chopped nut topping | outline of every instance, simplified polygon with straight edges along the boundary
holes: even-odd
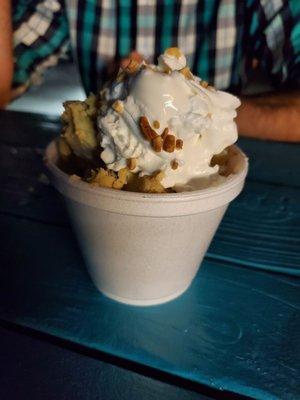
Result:
[[[125,69],[126,72],[130,74],[136,73],[140,68],[140,63],[133,59],[130,59],[129,63],[128,64]]]
[[[155,120],[153,122],[153,126],[155,129],[159,129],[160,128],[160,124],[159,121]]]
[[[163,171],[159,170],[155,172],[152,175],[152,177],[156,178],[159,182],[160,181],[164,178],[165,175]]]
[[[208,82],[207,82],[203,80],[201,80],[200,83],[201,86],[205,88],[207,88],[209,86]]]
[[[171,74],[172,73],[172,69],[166,65],[163,67],[163,72],[166,74]]]
[[[207,89],[212,91],[216,91],[215,87],[211,85],[208,85]]]
[[[77,182],[82,180],[81,177],[75,174],[71,174],[73,175],[70,175],[69,179],[72,183],[73,180],[73,182]]]
[[[150,141],[159,135],[154,131],[150,125],[148,120],[147,117],[143,116],[140,118],[139,124],[142,131],[143,135],[146,140]]]
[[[123,112],[124,108],[123,102],[119,100],[116,100],[112,105],[112,107],[116,112],[121,113]]]
[[[152,139],[151,144],[154,151],[159,152],[162,150],[163,144],[163,140],[161,136],[157,136],[156,138]]]
[[[186,67],[182,68],[179,72],[184,75],[186,79],[192,80],[193,79],[193,75],[190,70],[189,67]]]
[[[176,170],[177,169],[179,165],[177,160],[173,159],[175,160],[172,160],[170,164],[171,164],[171,168],[174,170]]]
[[[166,137],[169,133],[169,128],[166,127],[161,135],[161,136],[164,141]]]
[[[176,139],[174,135],[167,135],[163,143],[163,149],[167,152],[174,152],[175,148],[175,143]]]
[[[127,166],[129,170],[134,170],[136,168],[137,164],[137,159],[135,158],[130,158],[128,159],[127,160]]]
[[[168,48],[165,50],[165,54],[171,56],[178,58],[179,58],[183,55],[180,49],[176,47],[170,47],[172,48]]]
[[[156,67],[150,64],[148,64],[144,61],[143,65],[142,63],[142,68],[144,68],[150,70],[154,72],[157,72]]]
[[[181,139],[177,139],[176,142],[176,149],[179,150],[183,148],[183,140]]]

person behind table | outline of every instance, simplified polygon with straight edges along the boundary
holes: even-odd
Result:
[[[0,103],[2,107],[15,97],[21,94],[36,81],[46,68],[55,64],[71,49],[78,66],[86,93],[96,92],[115,66],[134,49],[149,61],[153,61],[168,47],[179,46],[186,56],[193,73],[220,89],[227,90],[242,97],[242,105],[238,111],[237,123],[240,134],[258,138],[293,141],[300,141],[300,99],[299,95],[300,57],[300,0],[247,0],[243,1],[225,0],[180,1],[154,0],[145,1],[137,0],[120,1],[46,0],[4,0],[0,12],[2,27],[0,39]],[[258,71],[269,81],[272,91],[255,96],[244,96],[246,85]]]

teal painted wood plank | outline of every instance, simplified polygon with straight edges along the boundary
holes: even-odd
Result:
[[[51,400],[55,399],[90,400],[208,400],[212,398],[198,393],[171,385],[101,361],[83,354],[79,354],[75,352],[41,340],[8,330],[0,328],[0,357],[1,361],[0,370],[0,398],[7,400]]]
[[[13,146],[3,145],[0,144],[0,160],[1,165],[0,172],[0,185],[1,189],[0,204],[0,212],[12,214],[35,219],[54,224],[67,225],[68,222],[61,197],[57,196],[54,189],[50,184],[50,181],[43,163],[43,150],[39,148],[23,147],[17,148]]]
[[[28,147],[37,148],[45,147],[51,139],[59,134],[60,130],[60,124],[59,117],[53,117],[48,115],[2,110],[0,110],[0,120],[2,131],[6,133],[2,135],[1,134],[0,143],[10,145],[16,147]]]
[[[220,390],[226,390],[260,399],[295,399],[299,394],[300,316],[299,280],[238,267],[211,260],[205,260],[201,270],[189,291],[176,301],[158,307],[138,308],[121,305],[103,297],[94,287],[88,277],[71,231],[67,227],[47,225],[14,217],[1,216],[0,224],[2,236],[0,283],[0,318],[59,337],[89,348],[109,354],[166,372],[172,376],[176,376]]]
[[[277,142],[251,139],[241,138],[238,141],[238,145],[245,151],[249,158],[250,166],[248,176],[249,179],[261,182],[275,183],[281,185],[290,185],[300,187],[299,169],[300,151],[300,143]]]
[[[300,192],[298,188],[247,181],[244,191],[230,206],[218,230],[214,240],[208,251],[207,256],[216,259],[222,260],[241,265],[274,271],[300,275]]]

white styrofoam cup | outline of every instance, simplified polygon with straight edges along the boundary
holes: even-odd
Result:
[[[159,304],[176,298],[188,288],[196,274],[207,249],[229,204],[242,190],[247,172],[248,164],[246,156],[237,148],[243,160],[238,172],[219,185],[205,189],[188,192],[161,194],[150,194],[129,192],[92,186],[82,181],[72,179],[55,165],[58,157],[56,143],[52,141],[46,149],[45,162],[51,172],[54,186],[65,198],[68,210],[91,277],[97,288],[108,297],[124,303],[143,306]]]

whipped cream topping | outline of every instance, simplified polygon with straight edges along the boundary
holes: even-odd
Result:
[[[232,144],[237,140],[237,129],[234,120],[236,116],[236,108],[240,105],[240,101],[235,97],[227,93],[208,87],[201,86],[201,80],[191,74],[192,79],[188,79],[180,70],[186,67],[185,57],[179,53],[175,56],[166,52],[159,59],[159,66],[142,66],[139,71],[128,79],[120,82],[116,82],[106,89],[105,97],[108,103],[119,100],[120,108],[117,112],[116,107],[108,106],[103,114],[98,117],[99,139],[103,150],[100,156],[109,169],[117,171],[127,166],[127,159],[136,158],[136,165],[133,171],[142,175],[150,175],[159,170],[164,172],[162,184],[165,188],[188,185],[190,181],[217,174],[219,166],[210,167],[210,162],[213,156]],[[152,144],[141,132],[140,121],[141,116],[146,117],[156,134],[161,136],[167,127],[169,134],[182,141],[183,145],[171,151],[155,151]]]
[[[165,53],[159,56],[158,59],[158,66],[162,68],[163,69],[167,68],[172,71],[179,70],[183,69],[186,65],[186,60],[185,56],[181,53],[178,54],[178,56],[173,55],[166,52]]]

